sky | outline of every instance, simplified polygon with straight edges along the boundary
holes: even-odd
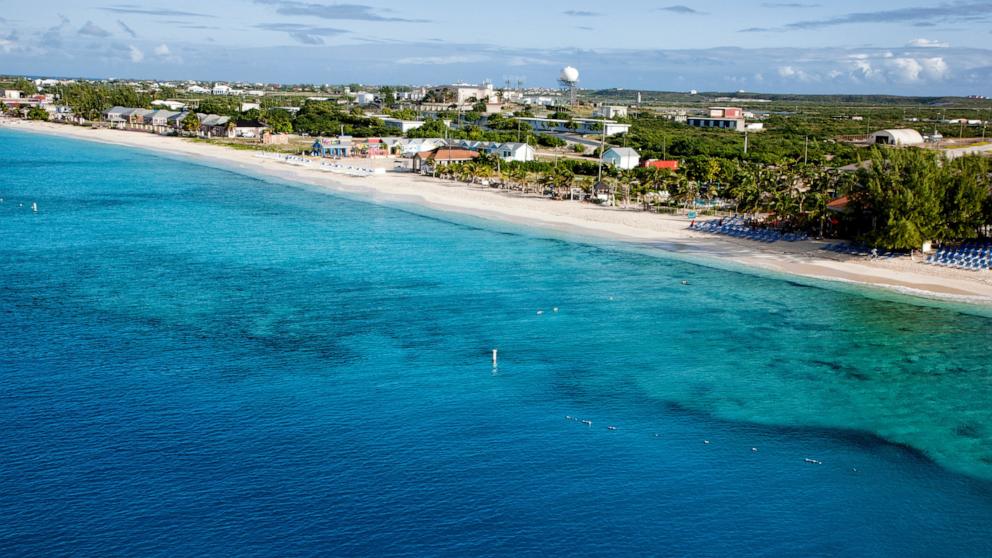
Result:
[[[334,2],[329,0],[108,0],[48,0],[41,5],[3,0],[0,12],[0,73],[42,76],[302,83],[419,84],[520,80],[529,86],[552,86],[564,64],[580,69],[580,87],[677,91],[745,91],[788,93],[881,93],[907,95],[992,95],[991,1],[807,0],[792,2],[712,0],[678,3],[661,1],[509,0],[474,2],[447,0]]]

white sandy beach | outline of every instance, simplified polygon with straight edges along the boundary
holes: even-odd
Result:
[[[992,305],[992,273],[939,268],[912,261],[908,258],[877,260],[840,255],[820,250],[823,242],[807,242],[766,244],[717,236],[688,229],[686,217],[675,217],[509,193],[401,172],[390,172],[372,177],[352,177],[256,157],[254,152],[145,133],[92,128],[0,118],[0,127],[147,149],[194,161],[215,164],[253,174],[261,174],[356,195],[374,202],[387,203],[416,203],[430,208],[593,237],[607,238],[645,244],[734,265],[807,277],[865,284],[930,298],[947,298]],[[379,161],[379,166],[393,167],[392,159]],[[362,161],[356,166],[368,166],[368,161]]]

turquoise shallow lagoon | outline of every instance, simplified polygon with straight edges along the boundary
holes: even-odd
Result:
[[[0,448],[0,551],[3,555],[144,556],[468,555],[627,554],[722,556],[989,556],[992,550],[992,319],[935,304],[905,304],[858,292],[710,268],[666,256],[376,205],[121,148],[0,131]],[[500,348],[499,368],[490,365],[492,347]]]

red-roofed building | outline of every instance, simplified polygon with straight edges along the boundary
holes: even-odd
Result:
[[[673,171],[673,172],[678,170],[679,162],[676,160],[665,160],[651,159],[646,161],[643,165],[644,167],[649,168],[667,169]]]
[[[413,169],[415,172],[432,170],[436,167],[452,163],[460,163],[474,160],[480,156],[479,152],[462,148],[450,147],[440,147],[431,151],[427,151],[418,153],[413,157]]]

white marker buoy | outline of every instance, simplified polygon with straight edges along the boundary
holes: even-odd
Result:
[[[33,202],[31,207],[33,212],[37,213],[38,211],[38,207],[36,202]]]
[[[494,348],[493,350],[492,348],[492,363],[493,367],[497,367],[498,366],[497,362],[498,358],[498,350]]]

